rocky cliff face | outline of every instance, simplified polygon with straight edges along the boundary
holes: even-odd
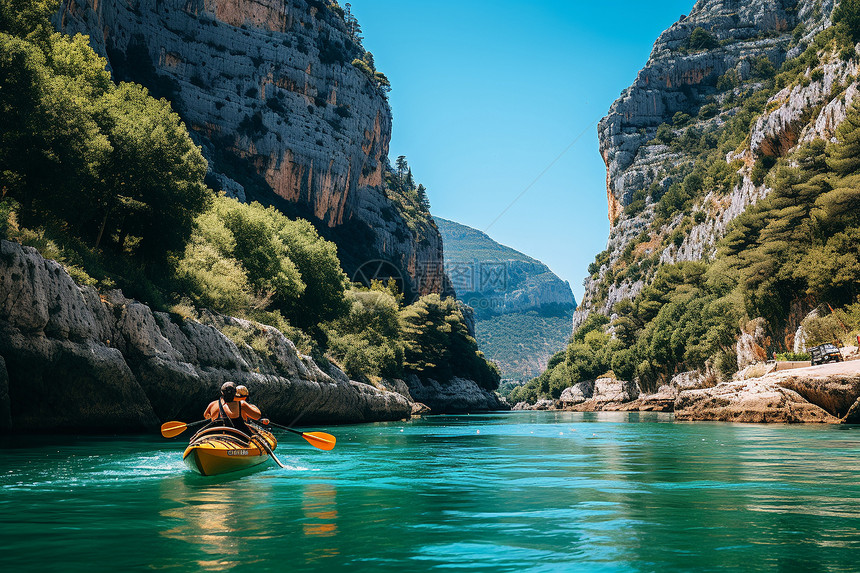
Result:
[[[155,96],[168,98],[183,118],[210,162],[209,184],[239,198],[275,205],[289,215],[313,220],[323,235],[337,243],[345,270],[352,276],[365,261],[383,260],[393,264],[405,278],[410,295],[442,291],[447,285],[442,268],[442,241],[432,221],[409,222],[386,195],[384,177],[391,133],[391,111],[379,82],[351,64],[366,53],[350,36],[344,19],[323,0],[135,0],[124,2],[100,2],[96,0],[64,0],[55,21],[62,32],[88,34],[95,50],[106,57],[116,79],[135,81],[148,87]]]
[[[413,405],[401,394],[350,381],[344,373],[329,364],[324,372],[312,359],[297,352],[293,344],[274,328],[218,315],[206,315],[201,322],[156,312],[139,303],[124,298],[118,290],[101,296],[91,287],[79,287],[58,263],[44,259],[32,248],[5,241],[0,242],[0,431],[74,431],[121,432],[150,431],[169,419],[196,420],[228,379],[248,386],[253,400],[269,417],[284,423],[344,423],[409,418]],[[226,326],[254,341],[254,348],[234,342],[220,331]]]
[[[765,114],[755,124],[744,147],[725,158],[737,172],[737,181],[728,191],[713,189],[693,209],[701,213],[691,222],[678,213],[654,230],[655,208],[650,192],[664,190],[678,181],[671,168],[693,161],[694,152],[677,145],[671,146],[659,141],[659,129],[679,136],[683,128],[705,133],[721,126],[740,109],[732,103],[744,92],[738,85],[755,90],[762,65],[777,67],[802,53],[816,33],[829,26],[834,0],[785,0],[771,1],[699,0],[687,17],[683,17],[659,37],[648,61],[633,84],[623,92],[599,125],[600,151],[606,163],[608,211],[612,225],[605,258],[586,283],[584,297],[573,319],[576,328],[594,311],[609,315],[616,302],[634,298],[653,276],[654,266],[650,275],[619,278],[608,273],[632,244],[636,257],[655,257],[657,265],[714,256],[716,243],[724,234],[731,221],[770,191],[765,185],[756,185],[750,174],[757,157],[783,155],[799,142],[818,137],[831,137],[856,93],[856,85],[832,95],[832,86],[853,81],[856,64],[843,61],[824,62],[819,71],[806,70],[804,84],[786,88],[768,100]],[[643,204],[632,213],[626,208],[638,199]],[[666,241],[677,229],[681,234],[678,240]]]
[[[436,218],[436,222],[444,239],[447,274],[451,277],[457,296],[475,310],[475,332],[480,347],[489,359],[498,363],[504,379],[525,380],[533,378],[545,369],[551,356],[563,349],[570,335],[570,321],[576,302],[569,284],[558,277],[543,263],[496,242],[483,232],[452,221]]]
[[[535,310],[555,306],[574,308],[576,304],[570,285],[554,274],[545,264],[509,247],[497,243],[484,233],[464,225],[437,217],[435,220],[445,243],[446,270],[452,278],[457,295],[480,314],[502,314]]]

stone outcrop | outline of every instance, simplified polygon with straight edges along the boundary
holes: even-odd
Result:
[[[365,51],[349,34],[345,21],[325,0],[135,0],[131,2],[100,2],[96,0],[63,0],[55,21],[61,32],[89,34],[92,47],[107,59],[115,78],[138,82],[148,87],[154,96],[168,98],[211,164],[207,183],[237,198],[274,205],[289,215],[311,219],[324,236],[337,243],[344,270],[352,277],[364,263],[379,259],[395,266],[410,295],[450,290],[442,266],[442,241],[431,217],[411,220],[386,193],[384,178],[393,122],[386,96],[378,81],[352,65],[353,59],[365,57]]]
[[[410,395],[415,402],[426,405],[432,414],[451,414],[490,411],[510,410],[511,406],[497,394],[481,388],[474,381],[455,377],[451,380],[444,383],[431,379],[422,380],[413,375],[406,378],[405,382],[408,386]]]
[[[736,344],[737,360],[738,369],[741,370],[752,364],[759,362],[765,362],[768,358],[766,349],[771,345],[767,336],[768,324],[762,317],[755,320],[751,321],[742,329],[741,334]]]
[[[714,420],[748,422],[796,422],[857,423],[860,398],[860,362],[853,361],[827,365],[772,372],[759,377],[729,382],[705,389],[682,392],[675,403],[676,418],[684,420]]]
[[[687,372],[676,375],[669,384],[661,386],[655,394],[642,394],[636,384],[607,378],[591,382],[583,382],[564,390],[558,400],[542,400],[533,405],[523,402],[516,404],[514,410],[619,411],[640,411],[674,412],[676,420],[693,421],[716,421],[758,423],[860,423],[860,360],[814,367],[772,372],[772,368],[763,375],[714,385],[712,374],[697,372]]]
[[[820,407],[807,401],[795,391],[758,379],[725,383],[708,389],[688,391],[681,394],[675,402],[675,420],[684,420],[770,423],[836,423],[839,419]]]
[[[580,404],[592,398],[594,391],[594,381],[583,381],[563,390],[559,399],[559,404],[561,408],[573,406]]]
[[[525,401],[519,402],[511,409],[513,410],[522,410],[541,411],[554,410],[558,409],[556,401],[547,399],[541,400],[532,405]]]
[[[653,277],[654,267],[648,277],[606,281],[609,271],[656,218],[654,203],[649,199],[641,210],[629,214],[624,211],[637,191],[646,191],[654,185],[666,191],[675,182],[669,168],[694,159],[686,150],[657,143],[654,139],[660,124],[668,124],[677,135],[689,126],[702,132],[719,127],[733,114],[731,99],[742,96],[745,89],[755,90],[759,84],[753,69],[754,59],[766,56],[775,67],[804,51],[816,33],[829,26],[835,0],[792,0],[739,2],[732,0],[699,0],[688,15],[680,19],[658,38],[647,63],[634,82],[611,107],[608,115],[599,124],[600,150],[607,167],[607,198],[612,229],[607,244],[608,258],[597,274],[586,279],[584,296],[574,316],[575,329],[594,311],[609,316],[615,303],[636,297]],[[770,98],[764,115],[753,126],[745,149],[738,154],[729,153],[728,162],[740,159],[739,182],[728,192],[709,190],[692,210],[700,212],[691,228],[686,228],[680,244],[664,241],[686,221],[680,213],[671,218],[649,240],[637,247],[637,256],[658,256],[660,264],[699,260],[716,255],[716,245],[734,219],[770,192],[766,185],[754,185],[750,176],[753,163],[762,155],[781,156],[798,143],[818,137],[831,138],[858,90],[853,80],[857,62],[825,61],[815,74],[807,69],[802,84],[789,87]],[[699,27],[712,37],[713,45],[705,50],[690,46],[691,34]],[[730,71],[744,86],[717,90],[717,81]],[[688,125],[675,126],[672,119],[677,112],[687,114]],[[705,105],[729,110],[727,114],[700,113]],[[835,88],[847,84],[844,92]]]
[[[404,396],[353,381],[330,364],[323,370],[309,357],[301,355],[290,340],[274,328],[219,315],[205,314],[200,322],[157,312],[114,291],[101,297],[92,287],[79,287],[57,262],[43,259],[34,249],[2,240],[0,244],[0,367],[0,430],[31,431],[152,431],[166,419],[198,420],[205,405],[217,395],[220,385],[228,379],[248,386],[253,400],[270,418],[285,423],[344,423],[409,418],[412,405]],[[254,342],[255,350],[241,340],[238,344],[220,332],[226,325]]]

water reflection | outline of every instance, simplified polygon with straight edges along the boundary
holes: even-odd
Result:
[[[227,571],[238,565],[254,563],[247,558],[255,553],[248,546],[255,541],[269,537],[260,530],[260,524],[270,523],[272,519],[271,511],[272,481],[264,479],[244,479],[242,475],[223,478],[204,478],[187,474],[180,477],[163,480],[161,484],[161,498],[167,508],[160,511],[161,517],[169,519],[173,526],[160,532],[163,537],[183,541],[194,545],[201,552],[196,561],[199,568],[208,571]]]
[[[332,537],[338,534],[337,520],[338,516],[336,500],[336,489],[328,483],[316,483],[307,485],[304,489],[304,494],[302,507],[306,520],[303,526],[305,536]]]
[[[336,541],[339,531],[338,525],[337,492],[336,488],[330,483],[323,482],[307,484],[303,487],[302,510],[304,515],[303,528],[303,533],[305,537],[313,539],[315,543],[308,543],[305,555],[305,563],[310,564],[339,555],[340,551]]]

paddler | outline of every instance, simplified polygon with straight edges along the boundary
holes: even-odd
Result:
[[[205,411],[204,418],[217,421],[225,425],[233,427],[249,435],[253,433],[246,423],[247,419],[259,420],[262,414],[258,407],[247,402],[248,390],[244,385],[236,386],[235,382],[225,382],[221,388],[221,397],[217,400],[211,402]]]

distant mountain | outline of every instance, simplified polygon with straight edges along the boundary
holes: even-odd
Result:
[[[484,232],[436,216],[435,220],[443,239],[446,272],[450,275],[457,297],[475,309],[477,338],[480,346],[488,358],[499,363],[504,379],[525,380],[538,375],[545,367],[550,357],[565,346],[571,333],[571,321],[576,302],[569,284],[558,277],[543,263],[509,247],[497,243]]]

